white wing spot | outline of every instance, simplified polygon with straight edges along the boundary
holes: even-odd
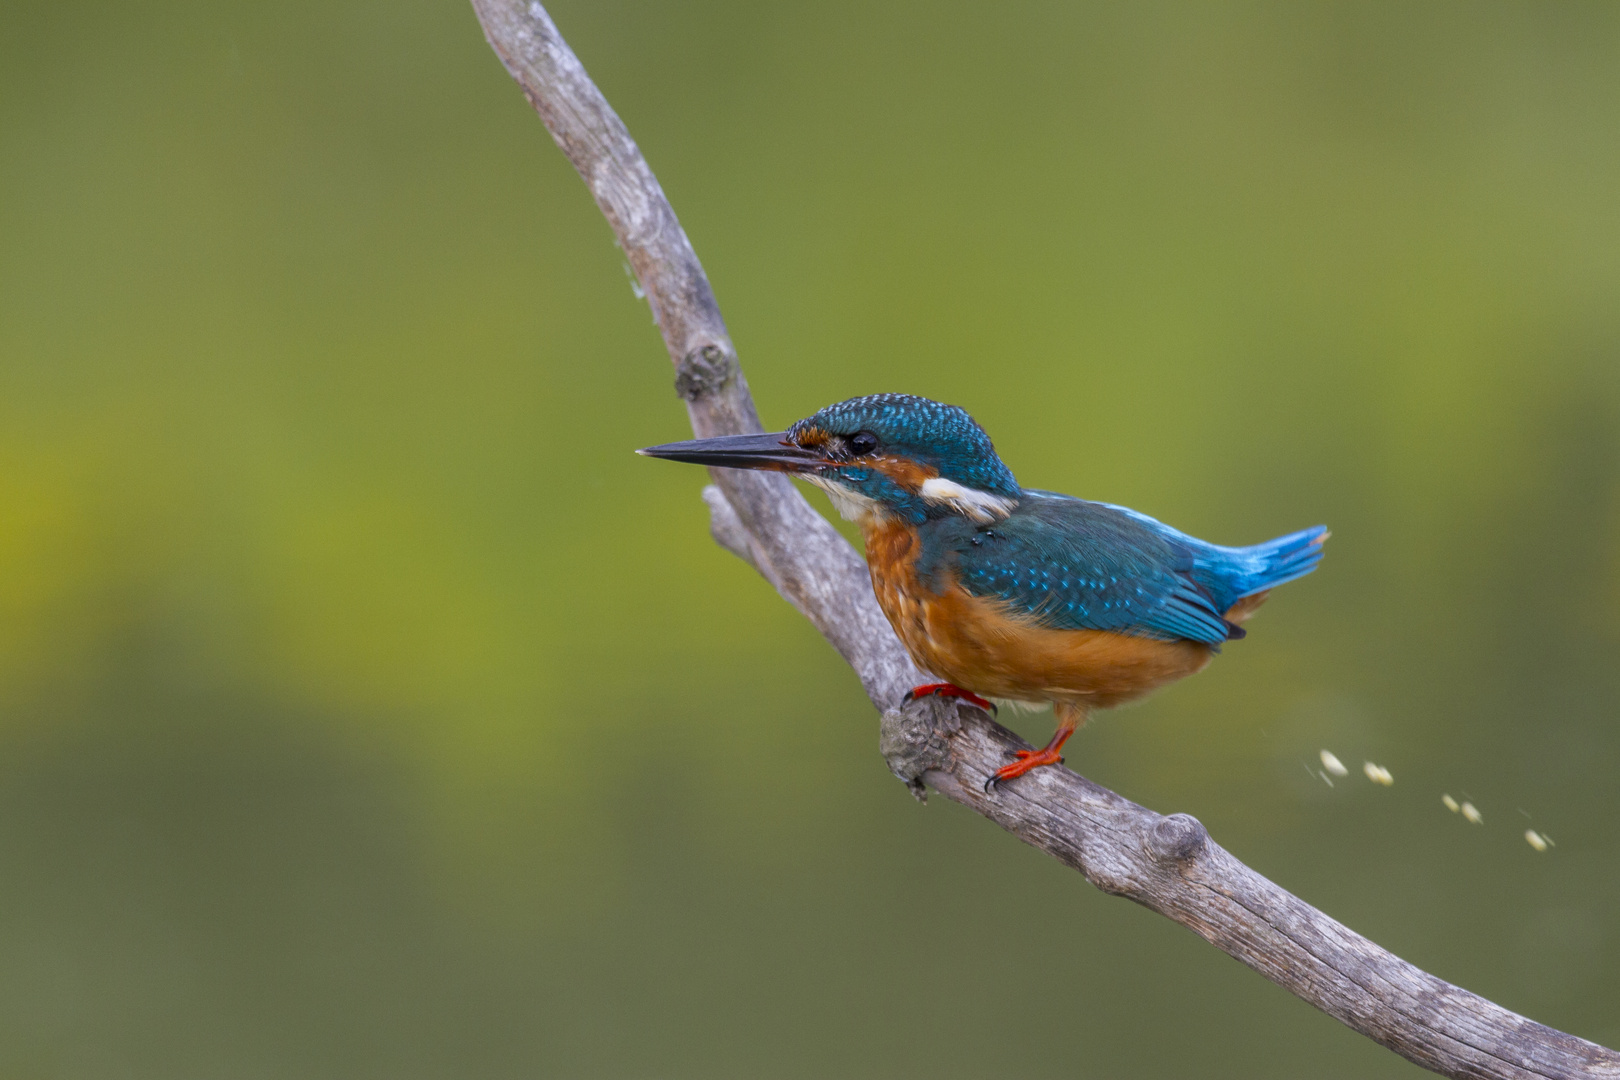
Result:
[[[1018,504],[1016,500],[980,490],[967,487],[942,477],[933,477],[923,482],[919,491],[925,501],[944,504],[980,524],[988,524],[1006,518]]]

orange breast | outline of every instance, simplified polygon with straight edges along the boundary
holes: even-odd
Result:
[[[897,522],[871,525],[865,530],[868,562],[878,602],[917,664],[954,684],[983,696],[1026,701],[1051,701],[1106,708],[1137,698],[1164,684],[1201,670],[1214,655],[1207,645],[1185,641],[1161,641],[1096,630],[1057,630],[1041,626],[1025,614],[1012,612],[999,600],[973,596],[953,581],[944,584],[940,593],[928,592],[916,578],[917,538],[913,530]]]

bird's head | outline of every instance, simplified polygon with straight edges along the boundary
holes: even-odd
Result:
[[[985,524],[1008,516],[1022,494],[1012,474],[1000,460],[987,434],[963,409],[912,395],[882,394],[855,398],[827,406],[781,433],[719,437],[649,447],[639,454],[727,468],[771,469],[795,474],[826,489],[844,517],[867,523],[894,516],[918,525],[928,518],[958,513]]]

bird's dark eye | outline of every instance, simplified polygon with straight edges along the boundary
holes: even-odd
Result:
[[[867,431],[860,431],[850,438],[848,444],[851,453],[858,456],[867,454],[875,450],[879,442],[875,435]]]

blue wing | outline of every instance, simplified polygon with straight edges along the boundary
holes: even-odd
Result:
[[[1094,629],[1165,640],[1191,640],[1213,645],[1243,634],[1222,615],[1239,598],[1309,572],[1320,557],[1322,529],[1308,530],[1250,548],[1223,548],[1192,538],[1132,510],[1028,489],[1014,515],[985,529],[958,517],[929,523],[917,571],[927,580],[949,566],[960,583],[973,595],[994,597],[1056,629]]]

